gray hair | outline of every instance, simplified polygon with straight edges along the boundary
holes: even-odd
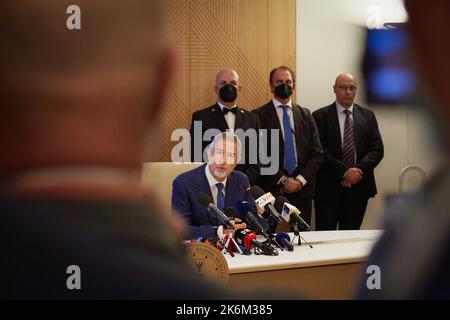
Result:
[[[218,142],[222,140],[229,141],[233,141],[237,146],[237,158],[236,162],[237,164],[240,160],[241,156],[241,150],[242,146],[239,137],[235,134],[231,132],[225,131],[227,132],[221,132],[217,134],[213,137],[213,139],[209,145],[208,144],[208,149],[211,153],[213,151],[215,146]]]

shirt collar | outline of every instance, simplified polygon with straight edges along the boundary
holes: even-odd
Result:
[[[289,99],[288,103],[287,104],[283,104],[280,102],[275,98],[272,99],[273,104],[275,107],[276,108],[280,106],[286,105],[290,108],[292,108],[292,99]]]
[[[221,183],[224,185],[224,189],[226,187],[227,177],[221,182],[217,181],[215,177],[211,174],[209,167],[209,166],[208,162],[205,167],[205,171],[206,177],[208,181],[209,187],[216,186],[216,184]]]
[[[221,109],[222,112],[224,108],[228,108],[221,103],[222,102],[217,101],[217,103]],[[236,108],[237,106],[237,104],[234,104],[230,109]]]
[[[342,113],[346,110],[349,110],[353,115],[353,110],[354,104],[353,104],[348,108],[347,109],[345,108],[336,101],[336,106],[338,114],[341,113]]]

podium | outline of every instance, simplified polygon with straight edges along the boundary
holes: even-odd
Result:
[[[303,297],[317,299],[350,299],[357,283],[364,274],[363,265],[370,253],[373,246],[383,232],[379,230],[358,230],[356,231],[315,231],[302,233],[302,237],[314,247],[312,248],[305,244],[299,246],[294,243],[294,252],[283,251],[277,256],[269,256],[253,255],[249,256],[235,255],[235,257],[226,256],[230,274],[229,285],[234,288],[239,288],[241,284],[247,288],[257,287],[274,288],[283,293],[289,293],[296,297]]]

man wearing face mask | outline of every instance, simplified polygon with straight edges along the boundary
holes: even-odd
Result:
[[[275,196],[282,194],[295,206],[301,210],[303,219],[309,224],[311,220],[312,199],[314,195],[315,185],[315,176],[323,161],[323,153],[317,128],[310,111],[294,103],[291,98],[295,85],[295,74],[291,69],[285,66],[280,66],[271,71],[269,79],[273,99],[265,105],[253,111],[258,115],[261,127],[268,130],[269,138],[266,146],[261,146],[267,148],[266,153],[270,158],[277,157],[279,165],[277,173],[273,175],[261,175],[258,183],[266,192],[270,192]],[[271,151],[270,136],[278,131],[278,142],[279,150],[277,154]]]
[[[255,130],[255,138],[259,125],[258,118],[252,113],[238,106],[237,103],[238,94],[241,90],[239,77],[236,71],[231,69],[224,69],[217,73],[214,89],[217,96],[217,102],[213,105],[197,111],[193,113],[190,131],[191,137],[191,161],[203,162],[203,152],[212,139],[202,138],[206,131],[210,129],[215,129],[221,132],[230,131],[241,129],[247,132],[247,130]],[[250,143],[247,139],[243,140],[245,150],[242,163],[237,165],[236,169],[246,174],[251,184],[255,183],[259,175],[260,170],[257,161],[257,155],[250,156]],[[201,125],[201,136],[196,134],[195,125]]]

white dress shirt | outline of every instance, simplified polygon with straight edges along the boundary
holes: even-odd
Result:
[[[207,180],[211,190],[211,195],[212,193],[214,203],[217,205],[217,200],[218,190],[216,184],[221,183],[224,185],[222,191],[225,197],[226,191],[226,186],[227,178],[223,179],[225,180],[221,182],[217,181],[210,171],[208,163],[205,167],[205,172]]]
[[[226,121],[229,129],[232,130],[236,129],[235,128],[236,116],[233,112],[229,112],[225,115],[224,116]],[[221,109],[222,113],[223,112],[223,108],[228,108],[218,101],[218,104]],[[237,108],[237,105],[235,104],[229,109]]]
[[[218,183],[222,183],[224,186],[222,190],[225,199],[226,192],[226,188],[227,176],[222,182],[217,181],[210,171],[209,165],[208,163],[205,167],[205,174],[210,188],[214,203],[217,207],[217,202],[218,190],[216,184]],[[219,239],[223,239],[224,235],[223,234],[223,226],[219,226],[217,229],[217,234],[219,238]]]

